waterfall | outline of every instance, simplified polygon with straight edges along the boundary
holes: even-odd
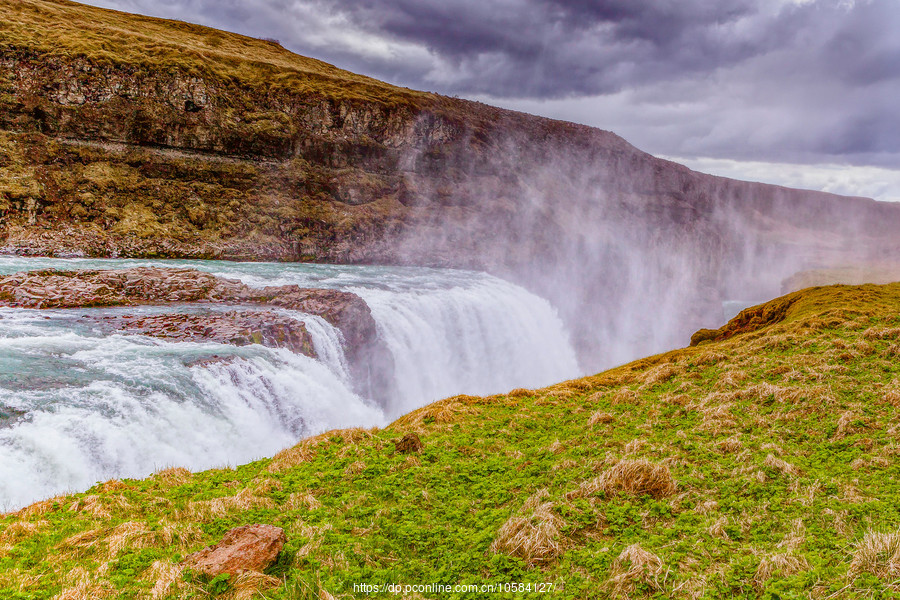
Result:
[[[104,335],[80,315],[102,316],[111,312],[180,311],[180,307],[48,310],[0,309],[0,509],[17,507],[43,497],[84,489],[109,478],[141,477],[168,466],[184,466],[194,470],[241,463],[272,454],[306,436],[339,427],[382,426],[397,416],[441,398],[459,394],[492,394],[518,387],[538,387],[580,375],[568,333],[550,303],[511,283],[481,273],[435,269],[174,261],[25,259],[0,257],[0,273],[39,268],[122,268],[139,265],[194,267],[257,286],[290,284],[340,289],[357,293],[368,303],[383,343],[394,363],[394,393],[383,406],[356,394],[339,330],[320,317],[283,309],[276,310],[305,324],[318,358],[314,359],[279,348],[168,341],[136,335]]]
[[[177,465],[197,469],[240,464],[272,454],[304,437],[337,427],[384,425],[384,411],[353,393],[347,380],[334,370],[334,366],[286,350],[251,346],[239,348],[220,344],[174,343],[136,336],[97,337],[67,331],[68,320],[53,314],[49,324],[35,321],[34,312],[18,322],[7,313],[0,320],[0,409],[11,416],[5,427],[0,427],[0,509],[8,509],[57,493],[82,490],[108,478],[145,476],[161,468]]]
[[[393,356],[397,397],[388,409],[391,416],[397,416],[435,400],[457,394],[485,395],[507,391],[515,387],[536,387],[548,385],[578,375],[576,356],[560,319],[549,303],[519,287],[495,278],[482,276],[467,285],[435,290],[408,290],[402,291],[359,288],[354,289],[370,306],[378,328]]]

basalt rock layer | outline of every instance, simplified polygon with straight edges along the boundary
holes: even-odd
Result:
[[[302,322],[260,307],[283,308],[321,317],[341,331],[349,364],[359,390],[369,397],[383,399],[390,395],[393,367],[389,353],[378,336],[375,322],[365,301],[353,293],[329,289],[306,289],[294,285],[252,288],[240,282],[191,269],[177,268],[138,267],[121,270],[83,270],[73,271],[47,270],[23,272],[0,278],[0,307],[30,308],[34,309],[126,306],[187,303],[249,305],[248,309],[207,314],[115,315],[99,319],[98,324],[104,330],[147,335],[181,341],[210,341],[240,345],[257,343],[273,347],[285,347],[295,352],[315,356],[312,341]]]
[[[286,348],[294,352],[315,358],[317,356],[310,336],[302,322],[270,311],[231,311],[220,314],[182,314],[103,316],[96,321],[103,330],[113,333],[145,335],[180,342],[214,342],[239,346],[258,344],[269,347]]]
[[[13,15],[0,30],[0,248],[21,254],[249,259],[446,266],[483,269],[521,283],[551,300],[570,324],[589,367],[684,342],[697,327],[717,325],[722,299],[775,295],[782,279],[802,269],[897,259],[900,206],[714,177],[645,154],[613,133],[392,86],[290,53],[276,44],[192,25],[106,11],[59,0],[0,0],[3,14]]]

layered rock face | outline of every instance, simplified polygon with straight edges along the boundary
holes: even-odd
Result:
[[[334,69],[313,72],[295,65],[302,58],[244,37],[247,70],[270,74],[265,85],[245,75],[221,75],[232,66],[210,40],[240,37],[191,26],[171,31],[172,55],[186,60],[136,57],[125,50],[127,18],[118,14],[117,33],[93,32],[123,53],[109,61],[84,50],[67,55],[15,37],[0,49],[0,246],[21,254],[196,257],[442,266],[483,269],[521,283],[554,302],[571,326],[588,369],[685,342],[697,327],[718,325],[722,299],[775,295],[782,279],[801,269],[896,258],[900,206],[707,176],[643,153],[610,132],[397,88]],[[62,12],[66,3],[29,0],[16,7],[43,6]],[[143,18],[140,25],[164,27],[165,23]],[[84,8],[102,22],[108,12]]]
[[[98,325],[107,332],[114,333],[146,335],[176,341],[214,342],[239,346],[258,344],[269,347],[281,347],[313,358],[317,357],[310,335],[302,323],[270,311],[230,311],[222,314],[186,314],[105,316],[98,319]]]
[[[365,301],[357,295],[337,290],[301,288],[293,285],[255,289],[236,281],[189,269],[140,267],[120,270],[42,271],[23,272],[0,278],[0,306],[23,308],[64,308],[130,306],[153,304],[189,304],[242,305],[232,310],[203,314],[124,315],[120,314],[96,317],[97,326],[104,331],[145,335],[176,341],[209,341],[237,345],[260,344],[271,347],[281,347],[312,357],[316,356],[311,338],[302,322],[279,313],[271,308],[284,308],[322,317],[341,331],[352,376],[359,391],[371,399],[386,400],[391,393],[393,366],[389,352],[378,337],[375,322]]]

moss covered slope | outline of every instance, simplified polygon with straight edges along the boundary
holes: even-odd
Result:
[[[900,452],[900,284],[880,286],[810,288],[796,294],[779,320],[725,339],[641,360],[601,374],[539,390],[517,390],[501,396],[449,398],[407,415],[383,430],[333,431],[308,440],[271,458],[235,468],[195,473],[170,468],[144,480],[110,481],[83,493],[47,500],[0,520],[0,595],[4,598],[257,598],[357,597],[353,584],[429,584],[552,583],[555,597],[886,597],[897,591],[900,506],[896,457]],[[260,522],[284,526],[290,540],[278,563],[267,575],[205,581],[181,570],[179,558],[217,540],[232,526]],[[394,443],[411,431],[425,444],[419,453],[398,453]]]

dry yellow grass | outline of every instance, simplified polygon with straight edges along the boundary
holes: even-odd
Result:
[[[778,575],[785,577],[809,570],[810,566],[806,558],[791,551],[788,552],[778,553],[765,556],[761,561],[754,576],[754,582],[759,589],[763,589],[765,585],[773,576]]]
[[[668,571],[662,561],[657,555],[645,550],[638,544],[634,544],[625,548],[612,563],[609,577],[606,586],[612,597],[617,598],[630,598],[635,592],[638,585],[642,584],[657,592],[663,590],[666,583]]]
[[[868,329],[863,332],[863,336],[867,339],[874,340],[896,339],[900,338],[900,328],[873,327]]]
[[[850,532],[850,528],[847,522],[848,516],[848,512],[845,510],[836,511],[826,507],[822,514],[830,523],[834,530],[841,536],[847,536]]]
[[[641,387],[651,387],[670,380],[682,371],[675,366],[669,363],[663,363],[646,371],[640,378],[644,385]]]
[[[86,570],[81,567],[77,567],[69,573],[67,579],[67,586],[58,594],[53,597],[53,600],[98,600],[110,597],[115,593],[114,589],[110,582],[95,577]]]
[[[848,434],[857,432],[858,428],[853,424],[856,419],[854,413],[851,411],[847,411],[842,413],[838,420],[837,427],[833,436],[834,441],[842,439]]]
[[[900,574],[900,532],[880,532],[868,530],[860,541],[856,543],[853,555],[848,572],[851,577],[856,577],[863,573],[869,573],[883,580],[896,579]]]
[[[137,522],[126,522],[114,528],[112,531],[105,539],[107,543],[107,554],[109,558],[114,558],[123,550],[127,548],[138,549],[146,548],[157,541],[157,535],[149,529],[145,523]]]
[[[78,533],[63,540],[57,547],[61,549],[76,549],[91,548],[96,546],[101,537],[102,530],[95,528]]]
[[[149,594],[150,600],[161,600],[164,598],[169,597],[170,591],[177,587],[182,575],[184,568],[182,565],[160,560],[154,562],[148,570],[144,577],[145,579],[153,584]]]
[[[183,485],[188,482],[193,478],[193,474],[188,469],[180,467],[171,467],[156,472],[153,476],[155,478],[166,485],[175,486]]]
[[[622,388],[612,393],[609,398],[612,405],[625,404],[635,404],[639,402],[639,398],[636,392],[627,388]]]
[[[248,571],[244,571],[235,576],[231,589],[225,596],[225,600],[251,600],[265,597],[259,592],[276,587],[282,583],[280,579],[258,572]]]
[[[599,480],[600,489],[609,494],[614,494],[622,492],[634,495],[641,495],[646,494],[657,499],[669,496],[675,492],[676,486],[668,466],[651,462],[643,459],[635,460],[622,460],[605,473]]]
[[[723,516],[714,521],[713,523],[707,530],[710,535],[723,539],[730,539],[726,531],[725,532],[725,527],[728,523],[728,517]]]
[[[277,473],[287,470],[311,459],[320,445],[334,441],[341,443],[348,447],[357,445],[363,440],[370,438],[374,429],[351,428],[342,430],[332,430],[304,440],[296,445],[278,452],[267,467],[267,471],[271,473]]]
[[[601,424],[607,424],[613,422],[616,418],[608,412],[601,411],[597,411],[591,415],[588,421],[588,425],[593,427],[594,425]]]
[[[191,523],[186,523],[172,522],[167,519],[161,519],[159,523],[161,527],[158,534],[158,538],[162,544],[179,548],[184,549],[194,545],[202,538],[202,532],[199,527]]]
[[[42,578],[39,574],[23,573],[19,568],[14,569],[10,569],[0,572],[0,587],[14,589],[20,592],[24,592],[30,589],[37,589],[41,582]]]
[[[360,473],[364,470],[366,466],[364,462],[360,461],[355,461],[346,467],[345,472],[348,475],[356,475]]]
[[[720,390],[739,387],[742,384],[750,377],[744,370],[738,369],[730,369],[719,377],[715,387]]]
[[[764,460],[763,465],[777,471],[783,475],[793,477],[797,477],[801,475],[801,470],[794,465],[782,459],[778,458],[772,454],[768,454]]]
[[[530,565],[540,564],[556,557],[563,551],[560,542],[560,529],[564,523],[554,512],[552,502],[542,502],[547,496],[547,490],[542,489],[529,498],[522,507],[520,514],[512,516],[501,526],[491,547],[491,551],[520,558]]]
[[[49,526],[49,522],[45,521],[32,522],[24,521],[16,521],[7,526],[0,534],[0,543],[15,543],[26,538],[33,536],[41,530]]]
[[[52,498],[35,503],[25,507],[14,514],[21,519],[30,519],[37,516],[41,516],[54,509],[55,506],[67,503],[69,499],[67,496],[59,496]]]
[[[724,454],[733,454],[741,452],[744,448],[744,445],[739,438],[735,436],[732,436],[717,443],[716,447],[718,451]]]
[[[885,392],[883,397],[883,401],[888,404],[894,407],[900,407],[900,390],[892,389]]]
[[[806,541],[806,529],[802,519],[795,519],[792,523],[791,529],[786,535],[783,540],[776,545],[776,548],[793,550],[798,548]]]
[[[302,509],[309,510],[313,510],[320,507],[322,503],[311,494],[307,492],[298,492],[290,494],[282,507],[285,510],[298,510]]]
[[[256,495],[252,489],[246,488],[232,496],[226,496],[204,501],[197,501],[189,502],[185,509],[179,514],[179,519],[205,522],[224,517],[233,512],[241,512],[257,508],[274,508],[275,504],[271,499]]]
[[[731,413],[733,404],[728,402],[712,406],[707,406],[699,410],[702,416],[702,420],[699,430],[709,432],[716,435],[732,430],[737,424]]]

